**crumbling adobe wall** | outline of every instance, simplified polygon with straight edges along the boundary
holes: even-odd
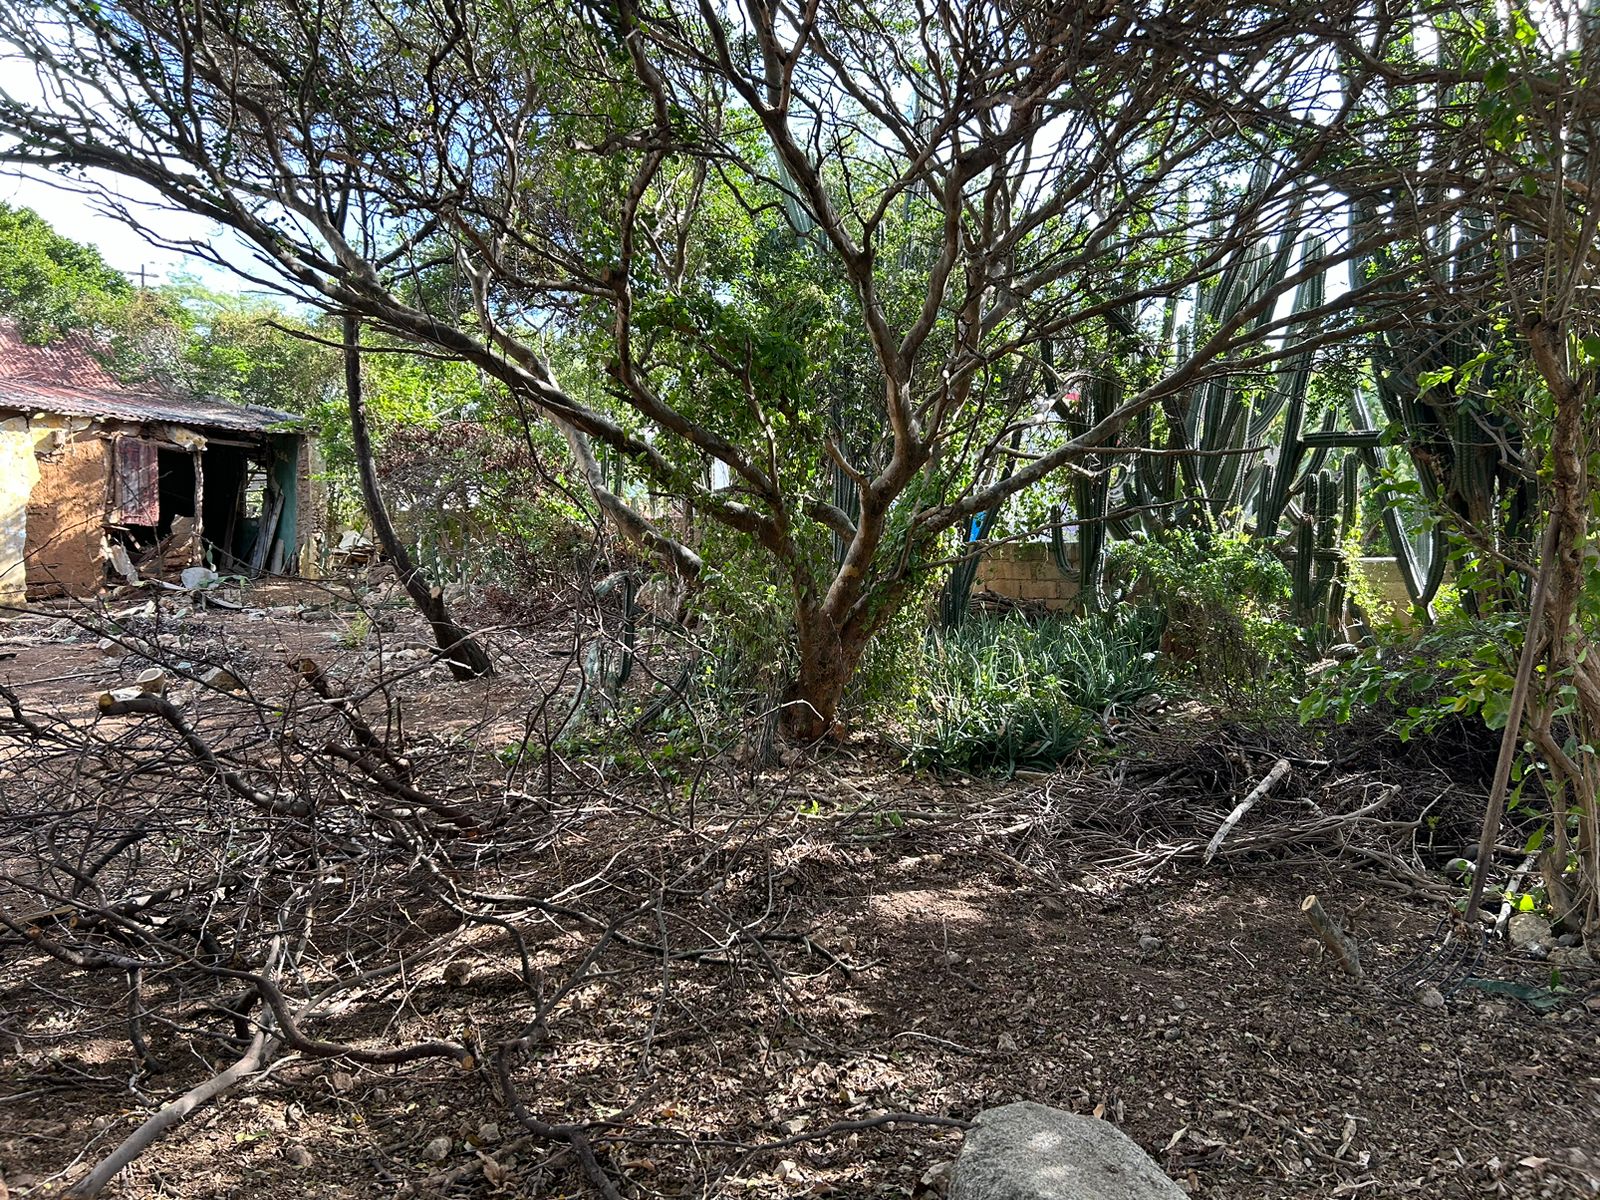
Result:
[[[26,417],[17,416],[0,419],[0,606],[10,609],[25,604],[26,507],[37,475],[33,435]]]
[[[26,548],[28,596],[33,599],[55,596],[92,594],[101,586],[104,573],[100,550],[106,512],[108,467],[107,442],[97,437],[80,435],[76,440],[68,440],[38,459],[39,477],[28,503]]]

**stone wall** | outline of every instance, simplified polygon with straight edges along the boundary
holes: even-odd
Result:
[[[975,596],[986,593],[1054,611],[1071,607],[1078,592],[1077,578],[1063,575],[1055,563],[1046,543],[1007,543],[992,549],[980,562],[973,590]]]
[[[980,562],[973,590],[974,598],[987,594],[1052,611],[1073,608],[1078,591],[1077,577],[1065,575],[1058,569],[1046,543],[1007,543],[994,548]],[[1359,560],[1358,568],[1371,586],[1389,605],[1388,611],[1374,616],[1408,622],[1411,617],[1411,605],[1394,558],[1365,557]]]

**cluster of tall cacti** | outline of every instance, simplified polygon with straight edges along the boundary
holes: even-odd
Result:
[[[1336,625],[1345,597],[1340,533],[1356,518],[1363,458],[1351,451],[1376,454],[1378,435],[1353,403],[1347,416],[1329,404],[1318,417],[1316,429],[1305,429],[1312,398],[1313,352],[1308,348],[1254,371],[1248,358],[1233,362],[1134,423],[1131,443],[1159,450],[1160,455],[1134,455],[1114,473],[1108,468],[1074,482],[1072,525],[1079,536],[1074,556],[1055,521],[1051,542],[1059,568],[1076,572],[1086,608],[1105,602],[1104,565],[1107,539],[1179,526],[1213,529],[1237,519],[1289,560],[1295,613],[1304,626]],[[1238,255],[1215,281],[1192,298],[1192,329],[1167,322],[1171,341],[1167,354],[1181,361],[1191,338],[1236,320],[1243,311],[1259,309],[1252,322],[1260,327],[1274,318],[1273,305],[1261,301],[1280,289],[1287,272],[1317,261],[1321,247],[1290,232]],[[1115,379],[1085,379],[1060,412],[1069,437],[1103,418],[1116,405]],[[1283,344],[1307,343],[1328,288],[1325,274],[1313,271],[1295,290]]]
[[[1483,400],[1495,383],[1491,373],[1473,375],[1472,363],[1486,356],[1494,335],[1484,314],[1441,305],[1405,329],[1382,336],[1373,354],[1373,390],[1382,413],[1397,433],[1395,442],[1405,449],[1424,502],[1433,512],[1451,515],[1457,527],[1471,532],[1491,552],[1479,558],[1518,557],[1518,545],[1529,540],[1538,497],[1534,474],[1524,459],[1520,432],[1504,413],[1492,410]],[[1412,602],[1424,610],[1432,603],[1446,572],[1448,547],[1444,524],[1434,523],[1418,536],[1406,536],[1394,506],[1386,506],[1383,517]],[[1486,266],[1490,231],[1480,220],[1470,219],[1436,232],[1432,256],[1449,277],[1440,291],[1447,294]],[[1362,452],[1375,473],[1389,466],[1383,447]],[[1370,425],[1366,395],[1354,398]],[[1479,592],[1463,592],[1465,604],[1477,604]],[[1371,265],[1386,268],[1393,264],[1380,260]]]
[[[1078,579],[1082,606],[1095,611],[1106,605],[1105,561],[1110,540],[1175,527],[1213,529],[1239,525],[1282,555],[1290,571],[1294,616],[1304,628],[1336,632],[1344,623],[1348,590],[1344,550],[1352,532],[1363,543],[1378,531],[1359,527],[1373,509],[1417,617],[1427,621],[1449,565],[1446,528],[1426,515],[1446,512],[1505,551],[1526,534],[1534,497],[1515,428],[1486,409],[1475,391],[1453,383],[1493,336],[1482,316],[1441,311],[1376,339],[1363,369],[1346,368],[1356,382],[1316,388],[1316,344],[1331,273],[1314,270],[1324,247],[1294,228],[1237,253],[1214,280],[1167,308],[1159,347],[1139,338],[1128,313],[1111,314],[1112,370],[1084,373],[1059,368],[1045,345],[1041,375],[1065,437],[1080,435],[1117,408],[1127,355],[1159,353],[1169,364],[1185,360],[1191,343],[1253,311],[1240,343],[1305,348],[1255,367],[1246,353],[1134,420],[1119,449],[1144,446],[1160,453],[1091,457],[1053,514],[1050,545],[1059,570]],[[1481,269],[1483,231],[1463,226],[1439,231],[1433,259],[1458,275]],[[1284,317],[1272,301],[1291,271],[1301,273],[1280,338],[1252,337]],[[1394,266],[1378,257],[1353,261],[1348,286],[1353,289]],[[1402,476],[1416,479],[1419,503],[1408,506],[1392,487]],[[946,599],[949,615],[964,604],[970,570]],[[969,535],[980,544],[990,534],[996,514],[985,514]],[[1377,219],[1371,213],[1355,213],[1355,226]]]
[[[1076,562],[1071,561],[1059,508],[1053,510],[1051,525],[1051,551],[1057,566],[1064,574],[1078,573],[1080,603],[1090,611],[1101,611],[1106,602],[1104,571],[1105,552],[1110,536],[1127,530],[1109,512],[1113,492],[1110,465],[1091,458],[1073,481],[1073,513],[1076,518]],[[1121,395],[1115,380],[1102,376],[1083,378],[1072,403],[1057,401],[1067,436],[1079,436],[1114,412]]]
[[[1211,528],[1235,520],[1281,554],[1289,567],[1295,616],[1304,627],[1331,630],[1341,625],[1347,593],[1343,544],[1364,516],[1362,495],[1375,491],[1381,527],[1417,614],[1427,620],[1447,568],[1447,537],[1439,522],[1408,521],[1403,504],[1386,492],[1404,453],[1427,506],[1441,506],[1500,540],[1520,536],[1532,496],[1513,451],[1515,432],[1447,380],[1481,349],[1482,323],[1444,313],[1379,341],[1363,382],[1349,385],[1341,403],[1325,391],[1314,415],[1314,354],[1310,347],[1254,371],[1248,358],[1235,361],[1134,423],[1130,441],[1162,451],[1074,481],[1072,515],[1054,522],[1052,545],[1060,569],[1077,574],[1086,608],[1103,606],[1106,540],[1176,526]],[[1190,341],[1256,307],[1258,324],[1273,319],[1273,306],[1260,301],[1281,289],[1286,273],[1317,263],[1322,247],[1292,232],[1243,252],[1191,300],[1192,330],[1167,322],[1168,354],[1181,361]],[[1312,271],[1294,292],[1282,345],[1310,345],[1328,289],[1328,274]],[[1116,381],[1108,377],[1081,382],[1062,416],[1068,437],[1085,429],[1115,407]],[[1472,238],[1458,233],[1454,270],[1469,270]],[[1351,287],[1358,286],[1371,263],[1353,265]],[[1077,530],[1076,555],[1062,534],[1062,524]],[[1396,435],[1386,439],[1376,419],[1380,414]]]

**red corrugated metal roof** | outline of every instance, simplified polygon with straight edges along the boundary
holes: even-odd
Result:
[[[69,335],[42,347],[28,344],[12,322],[0,318],[0,409],[29,413],[51,413],[132,422],[156,422],[242,432],[265,432],[297,419],[293,414],[260,406],[235,404],[209,399],[157,394],[124,385],[102,366],[81,336]]]

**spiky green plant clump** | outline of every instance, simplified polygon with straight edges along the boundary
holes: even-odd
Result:
[[[1090,734],[1097,715],[1152,692],[1158,676],[1155,650],[1158,622],[1144,612],[1131,612],[1121,618],[1031,619],[1015,615],[992,620],[974,620],[929,638],[923,670],[912,700],[908,734],[908,761],[913,765],[977,774],[1013,774],[1017,769],[1053,767],[1075,752]]]

